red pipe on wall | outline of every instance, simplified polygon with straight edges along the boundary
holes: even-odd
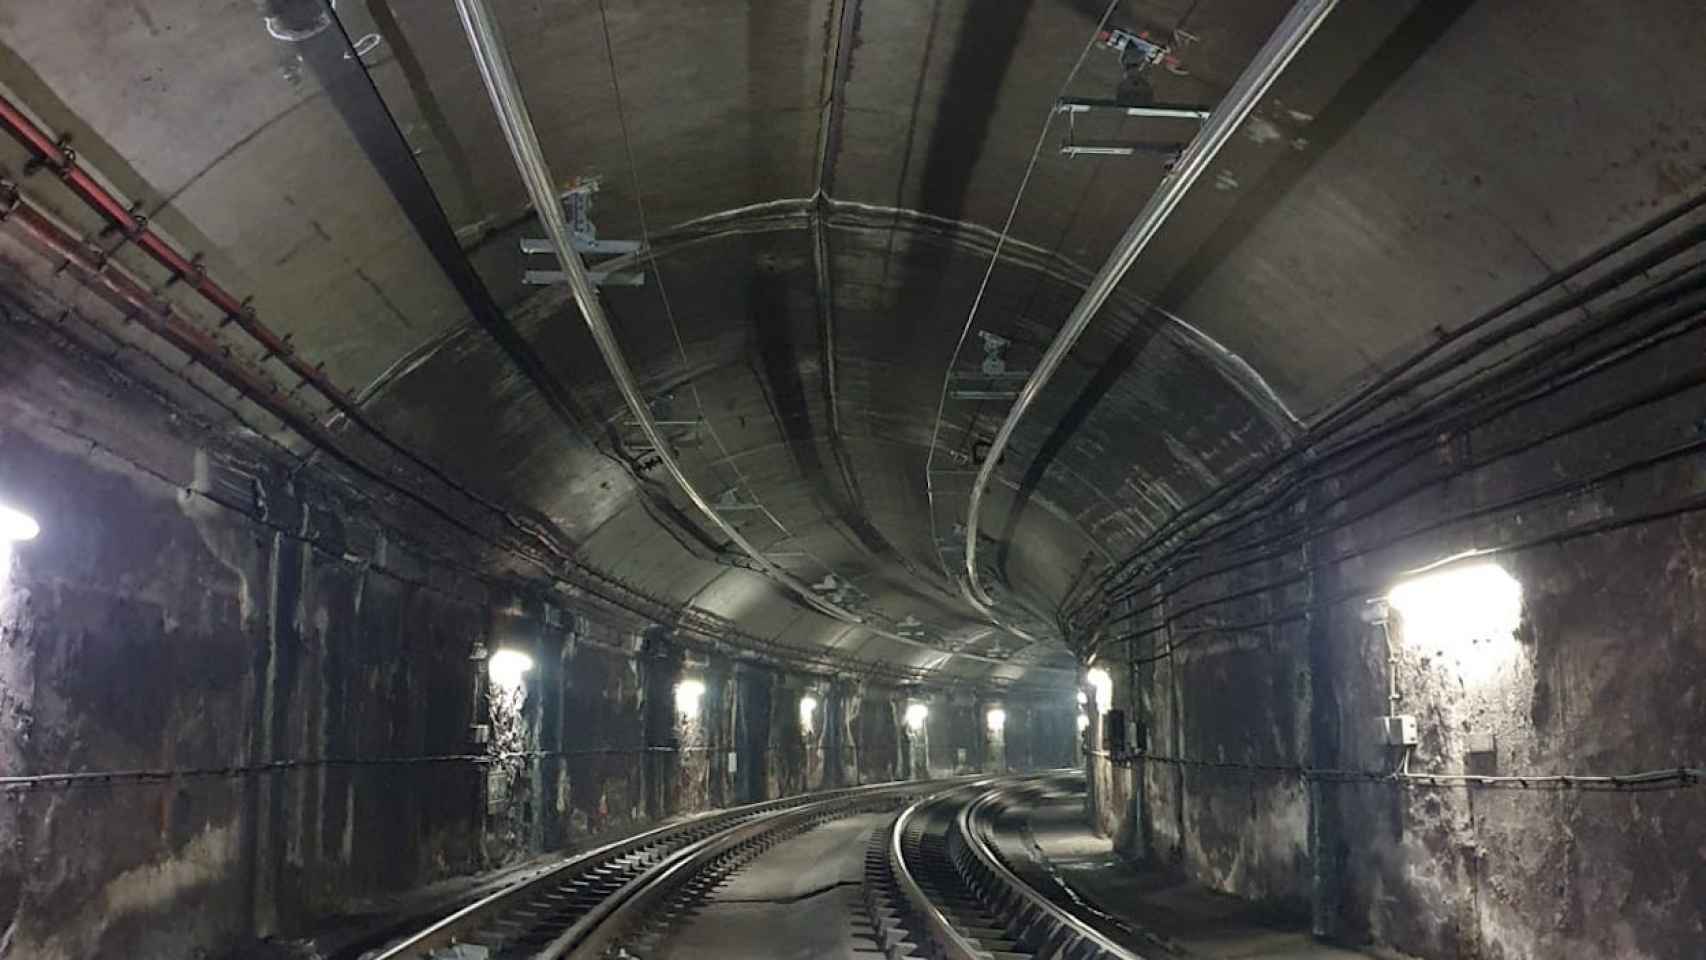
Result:
[[[297,355],[287,336],[281,336],[260,322],[253,308],[211,279],[195,258],[185,256],[149,226],[147,218],[135,212],[79,163],[75,151],[55,139],[12,101],[0,93],[0,127],[26,148],[40,164],[54,171],[68,188],[140,249],[171,273],[172,281],[186,283],[223,315],[222,323],[235,323],[266,351],[262,362],[276,358],[305,386],[312,386],[331,406],[394,453],[410,461],[453,490],[493,512],[540,544],[560,559],[567,559],[558,544],[519,520],[507,507],[482,495],[390,437],[367,419],[358,402],[333,383],[320,368]],[[186,318],[176,318],[185,328],[178,333],[197,337],[199,349],[212,349],[225,356],[225,347]],[[93,282],[104,287],[99,275],[112,267],[108,256],[74,241],[81,257],[92,257]],[[171,308],[142,284],[138,284],[149,309]],[[291,406],[292,413],[318,426],[318,421]],[[327,434],[318,430],[312,442]],[[128,293],[117,293],[128,300]]]
[[[334,438],[315,418],[294,407],[276,383],[229,354],[224,345],[202,327],[179,314],[172,304],[157,297],[145,284],[120,265],[103,259],[102,253],[81,240],[21,196],[14,185],[0,179],[0,222],[15,224],[44,251],[63,258],[81,281],[126,311],[126,315],[203,366],[316,445],[333,446]]]
[[[260,322],[251,306],[209,278],[196,260],[185,256],[149,226],[147,217],[135,212],[80,164],[74,151],[54,138],[8,98],[0,94],[0,127],[29,151],[38,162],[56,173],[69,189],[146,254],[171,273],[173,280],[186,283],[223,315],[225,322],[235,323],[266,350],[267,357],[278,357],[292,373],[311,385],[337,409],[353,419],[360,417],[359,407],[318,368],[297,357],[290,343]],[[155,299],[143,289],[148,300]]]

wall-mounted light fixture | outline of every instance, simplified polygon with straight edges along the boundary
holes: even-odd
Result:
[[[0,503],[0,542],[20,542],[32,540],[38,536],[40,531],[39,525],[33,517],[12,507]]]
[[[923,729],[929,713],[928,707],[922,703],[915,702],[908,705],[905,711],[904,718],[907,726],[912,732],[917,732]]]
[[[1111,677],[1105,669],[1097,667],[1087,672],[1087,683],[1095,690],[1096,709],[1098,713],[1104,712],[1111,706],[1112,694],[1112,682]]]
[[[809,693],[801,696],[799,703],[799,713],[801,730],[806,734],[811,734],[815,728],[815,713],[819,705],[817,698]]]
[[[1089,727],[1089,718],[1081,712],[1077,715],[1077,728],[1081,733]]]
[[[1402,638],[1410,645],[1455,660],[1468,680],[1491,676],[1515,649],[1514,633],[1520,624],[1522,604],[1521,584],[1500,566],[1489,561],[1474,561],[1421,571],[1397,584],[1386,597],[1392,609],[1398,611]]]
[[[706,689],[702,681],[695,679],[684,679],[675,684],[674,693],[677,713],[686,717],[695,718],[699,715],[701,701]]]
[[[533,668],[533,660],[528,654],[512,649],[499,649],[491,654],[487,662],[488,674],[493,685],[502,690],[511,691],[520,689],[524,682],[524,675]]]
[[[998,707],[989,709],[986,714],[986,723],[988,730],[992,733],[999,734],[1004,731],[1007,716],[1004,709]]]

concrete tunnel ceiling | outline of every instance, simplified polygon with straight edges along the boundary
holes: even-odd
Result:
[[[485,285],[573,405],[556,409],[475,322],[299,49],[317,3],[65,0],[10,9],[0,20],[0,82],[173,237],[351,394],[385,430],[477,494],[545,524],[585,564],[666,601],[727,617],[750,635],[975,678],[1047,677],[1073,664],[1053,614],[1075,584],[1128,552],[1177,509],[1285,442],[1300,422],[1401,353],[1701,183],[1685,138],[1705,135],[1706,93],[1662,81],[1697,54],[1702,12],[1679,0],[1614,10],[1583,0],[1560,2],[1544,39],[1505,4],[1342,2],[1128,276],[1014,438],[981,519],[1001,627],[964,602],[950,572],[970,472],[1010,401],[949,397],[935,426],[946,372],[974,385],[987,360],[1021,372],[1034,365],[1093,273],[1164,173],[1163,157],[1065,157],[1052,126],[997,258],[1001,230],[1060,86],[1083,54],[1070,96],[1111,97],[1122,75],[1117,54],[1089,41],[1105,7],[1099,0],[758,0],[700,3],[494,1],[552,170],[563,186],[598,180],[594,219],[602,238],[641,238],[641,200],[656,262],[627,257],[616,268],[645,272],[643,285],[602,288],[622,346],[691,477],[776,562],[867,616],[880,632],[825,618],[738,561],[635,442],[627,412],[564,288],[523,285],[523,271],[555,267],[518,244],[539,231],[451,3],[343,0],[337,13]],[[1150,73],[1158,101],[1215,103],[1291,5],[1283,0],[1117,0],[1109,23],[1174,37],[1175,64]],[[1076,137],[1187,140],[1186,121],[1083,119]],[[965,347],[955,343],[993,261]],[[0,165],[22,171],[25,154],[8,142]],[[1576,58],[1585,48],[1605,51],[1587,76]],[[934,508],[925,479],[935,434]],[[42,196],[75,223],[69,199]],[[1558,189],[1594,183],[1559,205]]]

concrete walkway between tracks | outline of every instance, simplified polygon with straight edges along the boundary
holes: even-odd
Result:
[[[1317,943],[1308,933],[1307,920],[1280,916],[1233,897],[1187,882],[1162,870],[1141,868],[1115,854],[1111,839],[1093,834],[1086,819],[1081,794],[1060,796],[1014,815],[1010,827],[1028,824],[1029,849],[1011,849],[1017,831],[1000,830],[1004,851],[1017,872],[1040,890],[1059,900],[1059,891],[1049,891],[1049,880],[1062,885],[1090,911],[1074,909],[1081,917],[1145,957],[1174,960],[1369,960],[1373,955]]]
[[[662,941],[650,956],[655,960],[745,960],[756,957],[802,960],[858,956],[879,957],[869,943],[861,943],[859,889],[864,869],[863,858],[871,833],[892,819],[892,814],[865,814],[831,821],[775,846],[744,866]]]

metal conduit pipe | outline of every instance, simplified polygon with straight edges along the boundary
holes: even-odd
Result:
[[[1303,581],[1313,571],[1363,557],[1397,544],[1465,521],[1495,515],[1535,502],[1578,494],[1601,484],[1706,452],[1706,440],[1696,438],[1588,475],[1563,480],[1407,528],[1369,543],[1312,562],[1298,571],[1246,589],[1220,595],[1174,611],[1165,617],[1160,626],[1180,620],[1184,615],[1253,596],[1273,592]],[[1109,623],[1122,622],[1163,607],[1167,598],[1188,585],[1225,572],[1212,571],[1172,584],[1161,584],[1162,599],[1110,619]],[[1344,520],[1321,529],[1334,530],[1384,512],[1391,504],[1382,504],[1371,508],[1362,515]],[[1306,531],[1311,538],[1322,531]],[[1271,559],[1283,555],[1277,552]]]
[[[1559,286],[1571,293],[1566,299],[1540,307],[1514,322],[1528,329],[1586,304],[1595,297],[1638,276],[1655,265],[1679,255],[1693,244],[1696,227],[1687,238],[1675,238],[1579,288],[1567,286],[1569,281],[1706,204],[1704,192],[1610,242],[1487,311],[1434,344],[1429,345],[1316,420],[1301,439],[1276,456],[1254,464],[1182,510],[1151,534],[1138,550],[1100,578],[1103,585],[1130,579],[1132,566],[1155,564],[1144,559],[1222,506],[1267,481],[1321,439],[1350,426],[1373,410],[1360,408],[1367,403],[1383,404],[1395,398],[1394,388],[1413,389],[1419,381],[1400,376],[1443,348]],[[1260,490],[1270,513],[1282,506],[1281,502]],[[1383,422],[1365,433],[1381,433],[1388,428]],[[1355,419],[1343,413],[1353,406],[1360,409]],[[1443,371],[1436,365],[1431,376]],[[1473,356],[1466,350],[1459,357]]]
[[[1401,458],[1384,466],[1386,473],[1427,454],[1440,433],[1468,430],[1551,395],[1562,387],[1656,347],[1691,330],[1701,322],[1699,291],[1706,285],[1690,266],[1677,276],[1611,306],[1585,329],[1547,342],[1483,372],[1486,376],[1451,387],[1485,394],[1464,400],[1453,394],[1438,397],[1394,419],[1358,434],[1325,452],[1313,454],[1308,474],[1291,480],[1277,490],[1267,490],[1261,502],[1241,512],[1207,523],[1189,534],[1195,558],[1200,560],[1206,548],[1282,514],[1297,502],[1309,485],[1348,475],[1378,461],[1381,456],[1397,451]],[[1145,578],[1139,570],[1104,583],[1104,598],[1114,603],[1150,587],[1176,565],[1180,552],[1177,547],[1150,559]],[[1639,316],[1656,304],[1693,294],[1693,298],[1673,302],[1632,333],[1582,353],[1584,343],[1614,327]],[[1280,530],[1214,551],[1222,556],[1247,550],[1281,539],[1304,524],[1289,521]],[[1384,479],[1373,475],[1334,495],[1325,506],[1332,509]],[[1560,370],[1544,370],[1541,363],[1573,352],[1569,365]],[[1326,463],[1363,450],[1352,462],[1329,468]],[[1466,466],[1439,479],[1448,478],[1470,468]],[[1561,436],[1571,431],[1554,431],[1549,437]],[[1595,417],[1581,421],[1590,426]],[[1513,369],[1522,376],[1513,380]]]
[[[1196,137],[1146,203],[1084,293],[1019,394],[989,449],[969,497],[965,526],[966,546],[965,567],[970,590],[985,603],[993,602],[977,579],[976,556],[982,495],[1016,427],[1114,289],[1179,203],[1292,59],[1336,5],[1337,0],[1298,0],[1202,127]]]
[[[1519,553],[1605,533],[1706,511],[1706,495],[1695,495],[1653,509],[1580,524],[1524,540],[1478,549],[1472,553],[1452,558],[1454,562],[1474,557],[1481,558]],[[1167,642],[1162,653],[1130,661],[1133,665],[1154,662],[1172,655],[1172,650],[1186,645],[1190,637],[1217,633],[1246,631],[1264,626],[1303,619],[1322,605],[1334,606],[1350,602],[1359,602],[1383,595],[1391,584],[1383,582],[1365,582],[1324,597],[1322,601],[1310,602],[1262,619],[1232,623],[1205,624],[1186,628],[1188,639]],[[1113,642],[1124,642],[1168,631],[1178,616],[1169,616],[1158,624],[1110,638]],[[1314,571],[1396,543],[1401,537],[1364,551],[1325,558],[1309,569]],[[1222,598],[1179,611],[1179,615],[1209,607],[1227,599]]]
[[[0,178],[0,224],[10,224],[46,255],[63,259],[65,266],[102,298],[125,310],[127,316],[204,368],[322,452],[364,478],[415,503],[459,531],[544,570],[553,579],[575,587],[630,613],[672,624],[710,639],[725,640],[735,634],[757,654],[784,657],[829,670],[879,671],[883,664],[822,656],[810,661],[811,652],[733,630],[729,624],[697,611],[675,609],[668,601],[646,594],[593,568],[576,568],[586,579],[560,577],[546,560],[490,536],[408,486],[391,479],[344,450],[325,426],[293,403],[288,394],[248,364],[230,355],[215,339],[171,303],[159,297],[123,266],[106,258],[20,194],[15,184]],[[900,682],[915,683],[928,679],[922,671],[895,671],[891,675]],[[954,652],[955,656],[998,662],[990,659]],[[1048,673],[1055,668],[1033,667]]]
[[[456,0],[456,7],[517,168],[567,278],[573,295],[606,366],[631,412],[668,473],[696,508],[755,562],[761,570],[819,612],[848,623],[864,624],[864,618],[816,595],[808,586],[768,558],[729,522],[722,517],[687,477],[662,435],[638,387],[582,261],[572,246],[569,228],[496,19],[486,0]]]
[[[1310,477],[1316,482],[1350,473],[1395,449],[1409,449],[1392,469],[1425,453],[1433,430],[1466,430],[1542,398],[1608,365],[1615,365],[1691,330],[1702,321],[1699,316],[1677,328],[1673,322],[1688,310],[1660,321],[1575,359],[1569,367],[1501,385],[1493,395],[1472,402],[1437,396],[1396,419],[1362,431],[1324,453],[1316,454],[1310,438],[1260,469],[1272,474],[1303,449],[1312,451],[1308,478],[1292,478],[1276,493],[1269,489],[1260,504],[1205,524],[1189,534],[1193,553],[1285,511],[1301,497]],[[1689,264],[1662,277],[1648,291],[1625,298],[1565,341],[1547,343],[1482,370],[1446,390],[1485,390],[1482,380],[1501,378],[1513,362],[1526,372],[1556,354],[1567,353],[1657,301],[1700,289],[1688,276],[1698,273],[1698,264]],[[1116,603],[1156,583],[1191,558],[1182,554],[1185,541],[1175,540],[1175,546],[1142,564],[1148,576],[1140,585],[1130,585],[1140,574],[1131,557],[1102,581],[1103,601]],[[1579,305],[1685,250],[1699,239],[1698,227],[1589,285],[1596,292],[1585,298],[1579,290],[1567,300],[1547,307],[1545,317]],[[1681,216],[1673,211],[1601,249],[1608,254],[1620,250]],[[1344,465],[1322,470],[1322,464],[1374,442],[1374,448]],[[1215,551],[1220,555],[1239,553],[1275,539],[1273,535]],[[1376,477],[1335,495],[1330,505],[1339,504],[1378,481]],[[1703,204],[1691,201],[1679,209],[1687,213]],[[1513,299],[1497,309],[1502,312],[1521,304]],[[1347,419],[1325,429],[1330,432],[1355,421]],[[1570,269],[1585,269],[1594,263],[1584,259]],[[1530,327],[1541,321],[1526,317],[1518,322]],[[1136,558],[1158,541],[1157,537],[1138,551]],[[1645,402],[1655,402],[1663,396],[1650,394]],[[1554,438],[1574,431],[1562,430],[1549,435]],[[1505,452],[1506,456],[1535,443]],[[1247,557],[1238,566],[1257,561]]]
[[[506,508],[455,479],[432,462],[395,441],[363,413],[360,402],[343,391],[326,374],[322,365],[311,363],[297,352],[288,334],[281,335],[263,323],[249,301],[234,294],[207,274],[199,255],[188,256],[159,234],[140,211],[142,204],[129,205],[80,161],[74,151],[33,119],[23,107],[0,94],[0,129],[24,146],[41,165],[54,172],[73,194],[105,219],[110,226],[170,274],[166,286],[181,282],[221,314],[220,325],[234,324],[263,349],[262,364],[275,359],[298,380],[296,388],[310,387],[334,409],[393,453],[416,465],[455,493],[494,513],[560,560],[567,559],[558,546]],[[101,275],[110,265],[110,252],[84,251],[95,258],[93,275],[98,286],[106,285]],[[319,448],[324,442],[281,417],[290,427]],[[169,305],[144,289],[151,305],[138,304],[139,310]],[[224,349],[217,341],[200,345],[215,351]],[[317,419],[304,411],[308,423],[318,425]]]
[[[1448,420],[1423,425],[1451,434],[1472,429],[1546,397],[1568,385],[1692,332],[1706,322],[1706,302],[1698,296],[1658,315],[1631,338],[1619,340],[1578,358],[1578,365],[1537,386],[1524,383],[1497,396],[1483,408],[1472,409]],[[1395,503],[1409,495],[1538,446],[1598,424],[1630,410],[1659,401],[1706,384],[1706,373],[1691,371],[1626,400],[1602,406],[1566,426],[1524,438],[1520,443],[1464,462],[1452,470],[1427,477],[1391,493],[1382,503]],[[1103,599],[1116,604],[1146,590],[1188,561],[1207,559],[1224,559],[1269,545],[1332,532],[1369,513],[1365,507],[1322,527],[1303,519],[1288,521],[1278,528],[1223,547],[1176,560],[1172,554],[1162,556],[1147,577],[1110,585]],[[1348,466],[1311,474],[1310,483],[1317,483],[1378,462],[1381,455],[1397,451],[1398,455],[1352,485],[1335,493],[1322,509],[1327,513],[1387,481],[1393,473],[1432,452],[1438,434],[1424,430],[1400,443],[1387,444]],[[1198,548],[1231,539],[1234,533],[1255,527],[1275,514],[1264,504],[1222,522],[1231,526],[1211,535],[1198,531],[1193,542]],[[1271,558],[1271,553],[1252,554],[1216,571],[1233,569]],[[1275,503],[1291,503],[1307,483],[1300,481]]]
[[[756,654],[779,657],[820,669],[884,672],[881,662],[815,655],[798,647],[740,632],[729,623],[702,611],[683,609],[590,567],[573,567],[583,578],[562,577],[551,562],[484,532],[406,484],[400,483],[342,449],[329,429],[292,401],[292,397],[251,365],[231,355],[217,340],[169,301],[157,296],[141,279],[75,235],[22,195],[11,181],[0,179],[0,224],[11,224],[44,254],[63,259],[65,267],[100,296],[125,311],[128,317],[205,369],[322,452],[357,475],[409,500],[459,531],[538,567],[555,581],[581,589],[618,608],[718,641],[735,636]],[[927,671],[895,669],[886,673],[898,682],[917,683],[928,679]],[[945,659],[956,657],[995,664],[1003,661],[970,653],[942,651]],[[878,634],[915,647],[928,646],[878,629]],[[1032,671],[1061,672],[1058,668],[1034,666]],[[481,574],[469,567],[463,571],[477,577]]]

